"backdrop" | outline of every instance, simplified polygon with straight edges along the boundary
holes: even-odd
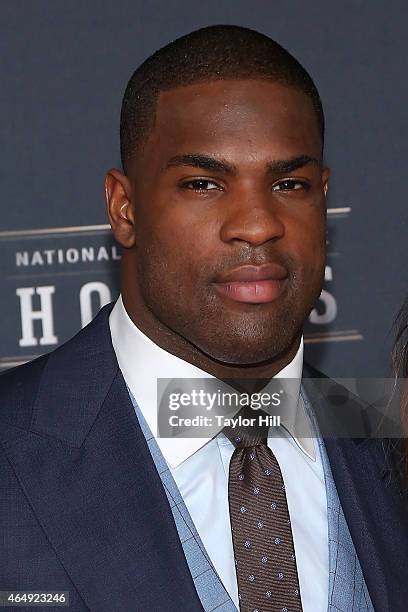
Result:
[[[110,236],[105,213],[103,187],[104,173],[110,166],[119,166],[119,114],[122,95],[130,74],[148,55],[174,38],[206,24],[225,23],[245,25],[270,35],[296,56],[310,72],[321,93],[327,120],[326,161],[332,169],[329,203],[329,240],[325,287],[306,327],[306,359],[332,376],[383,376],[388,375],[392,320],[407,291],[406,236],[408,212],[406,198],[407,121],[406,32],[408,5],[404,0],[337,1],[269,0],[145,1],[2,0],[0,32],[1,88],[0,98],[1,136],[0,319],[1,323],[0,366],[5,369],[53,349],[85,325],[103,304],[117,297],[120,252]]]

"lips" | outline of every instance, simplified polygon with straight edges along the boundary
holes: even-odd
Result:
[[[282,280],[288,275],[287,270],[279,264],[275,263],[268,263],[260,266],[246,265],[236,268],[228,272],[223,274],[216,278],[216,283],[235,282],[239,281],[248,282],[266,280]]]
[[[288,277],[288,272],[284,267],[276,263],[269,263],[259,266],[246,265],[234,269],[218,276],[214,284],[218,291],[225,296],[237,302],[256,303],[265,303],[273,301],[280,295],[284,281]]]

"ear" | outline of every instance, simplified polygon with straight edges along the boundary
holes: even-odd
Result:
[[[130,182],[127,176],[115,169],[112,169],[107,172],[105,179],[105,192],[108,217],[115,238],[123,248],[129,248],[133,247],[135,243],[135,235],[134,216],[132,204],[132,192]]]

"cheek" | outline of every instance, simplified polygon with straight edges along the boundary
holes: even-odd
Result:
[[[320,263],[325,259],[326,243],[326,234],[324,228],[322,228],[321,231],[315,233],[310,239],[308,244],[308,248],[310,255],[310,260]]]
[[[290,234],[290,245],[289,249],[298,262],[304,273],[309,278],[320,274],[324,269],[326,253],[326,226],[324,220],[320,217],[306,219],[300,224],[293,225]]]
[[[211,232],[205,232],[203,227],[200,228],[198,223],[193,223],[184,217],[173,215],[162,215],[159,221],[152,219],[138,228],[137,245],[137,258],[142,282],[147,284],[154,283],[157,287],[161,284],[164,290],[176,292],[181,285],[193,285],[197,280],[197,276],[202,273],[212,251],[210,243]]]

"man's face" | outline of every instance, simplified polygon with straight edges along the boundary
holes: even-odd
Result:
[[[160,322],[212,358],[230,364],[254,364],[275,358],[296,340],[304,322],[320,294],[324,276],[325,250],[325,190],[328,174],[321,166],[321,142],[315,114],[310,100],[305,94],[276,83],[251,80],[222,80],[177,88],[161,93],[158,100],[156,121],[142,156],[133,161],[128,171],[132,192],[135,244],[124,256],[134,264],[134,288],[145,307]],[[230,272],[248,264],[256,269],[245,268],[231,277]]]

